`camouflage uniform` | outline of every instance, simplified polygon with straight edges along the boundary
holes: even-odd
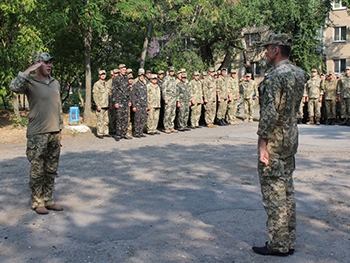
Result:
[[[305,85],[304,97],[308,97],[308,112],[310,120],[310,123],[313,124],[314,122],[313,118],[316,117],[318,124],[319,124],[321,116],[321,108],[322,102],[321,104],[320,98],[323,94],[321,88],[321,79],[317,76],[314,78],[309,79]]]
[[[40,207],[54,205],[54,200],[53,191],[54,181],[57,174],[60,152],[60,130],[64,128],[63,123],[60,93],[60,86],[57,80],[49,76],[48,82],[45,82],[33,75],[28,75],[20,72],[16,78],[11,82],[10,89],[15,92],[24,94],[28,97],[30,112],[28,117],[29,121],[27,132],[27,147],[26,154],[28,159],[31,164],[29,185],[31,194],[31,207],[34,209]]]
[[[202,102],[203,93],[202,88],[202,83],[199,79],[198,81],[194,79],[189,82],[189,91],[190,89],[191,98],[194,103],[193,105],[193,102],[190,108],[191,108],[191,128],[199,127],[199,122],[201,114]]]
[[[178,102],[180,103],[180,107],[178,111],[177,124],[179,130],[183,130],[183,129],[187,128],[187,124],[189,119],[189,102],[191,101],[191,97],[189,89],[189,85],[186,80],[185,84],[184,82],[180,82],[177,84],[177,88],[179,92],[179,97]]]
[[[220,120],[224,120],[226,116],[227,109],[228,91],[227,82],[225,77],[219,76],[219,77],[216,82],[216,88],[218,96],[220,96],[220,102],[218,102],[217,118],[220,122]]]
[[[208,126],[213,125],[216,113],[216,82],[215,78],[209,75],[203,80],[202,84],[204,100],[208,101],[204,104],[205,111],[205,121]]]
[[[127,75],[123,76],[121,75],[116,77],[113,80],[113,103],[115,104],[119,104],[119,108],[115,108],[116,120],[116,134],[118,137],[122,137],[126,136],[128,125],[129,108],[130,96],[130,91],[128,79]]]
[[[113,88],[112,84],[113,82],[113,78],[110,78],[106,83],[107,86],[109,90],[109,108],[110,106],[109,113],[109,133],[111,134],[115,134],[115,123],[116,123],[114,107],[113,102]]]
[[[143,134],[143,130],[146,124],[147,118],[147,88],[145,83],[140,81],[138,81],[133,84],[133,86],[131,94],[131,99],[132,107],[136,107],[136,111],[134,115],[134,134],[135,136],[139,136]]]
[[[147,87],[147,102],[148,106],[150,109],[147,113],[147,133],[152,133],[156,132],[157,127],[159,119],[160,108],[161,106],[160,101],[161,97],[160,87],[156,84],[154,84],[150,82],[146,87]]]
[[[257,86],[256,82],[254,80],[250,80],[250,81],[245,80],[241,82],[241,83],[243,90],[244,107],[245,111],[245,115],[244,119],[247,120],[253,120],[254,106],[254,102],[253,97],[257,95],[258,95]]]
[[[176,102],[178,101],[179,93],[177,89],[176,82],[176,80],[174,76],[167,75],[164,79],[162,87],[163,88],[162,93],[162,97],[163,101],[168,100],[168,104],[165,104],[164,113],[164,129],[167,130],[174,130],[174,122],[176,114]]]
[[[258,147],[260,144],[260,140],[264,139],[268,141],[266,148],[269,155],[270,163],[268,166],[259,161],[258,164],[258,169],[264,208],[268,216],[267,223],[268,232],[270,240],[267,244],[267,248],[273,251],[282,253],[286,253],[295,247],[296,225],[296,217],[293,178],[292,177],[295,166],[294,157],[297,151],[298,141],[297,113],[303,94],[305,81],[307,77],[306,73],[299,68],[291,64],[289,60],[281,60],[273,69],[260,85],[261,103],[261,113],[258,130],[259,140]],[[260,160],[260,151],[258,150],[259,159]]]
[[[344,124],[350,125],[350,77],[346,76],[344,76],[338,83],[338,92],[337,92],[341,99],[341,116],[344,120]],[[350,68],[348,69],[349,71],[350,69]]]
[[[93,92],[93,98],[96,105],[97,106],[102,107],[100,111],[96,110],[97,120],[97,126],[96,124],[97,131],[97,135],[99,136],[108,135],[109,133],[109,120],[108,116],[109,112],[109,95],[110,91],[109,87],[106,82],[99,80],[93,85],[92,94]]]
[[[336,110],[337,90],[337,85],[338,81],[335,77],[334,79],[328,79],[324,82],[323,89],[325,103],[326,107],[327,123],[328,124],[334,124],[334,121],[336,117]]]
[[[239,97],[239,83],[237,79],[236,78],[228,77],[228,81],[227,79],[228,85],[228,94],[230,95],[231,99],[228,103],[227,108],[227,114],[226,118],[229,123],[233,125],[236,124],[237,104],[238,104],[237,101]]]

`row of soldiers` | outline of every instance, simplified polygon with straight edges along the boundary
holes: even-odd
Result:
[[[304,95],[301,103],[298,117],[300,123],[303,116],[302,114],[304,103],[307,103],[308,109],[309,120],[306,124],[315,124],[320,125],[322,117],[326,125],[335,125],[337,104],[340,104],[340,111],[341,125],[346,125],[350,126],[350,66],[346,67],[344,76],[337,78],[334,72],[330,72],[326,75],[318,75],[317,69],[311,69],[311,77],[305,85]]]
[[[220,125],[232,125],[237,124],[236,117],[238,102],[241,98],[240,87],[242,87],[245,110],[245,121],[253,121],[254,101],[258,96],[258,88],[256,83],[252,78],[251,74],[246,74],[243,78],[238,79],[236,70],[231,70],[229,76],[226,69],[222,69],[218,74],[213,67],[206,72],[195,71],[192,75],[192,80],[188,81],[186,69],[181,69],[175,74],[175,68],[170,66],[167,72],[161,71],[155,74],[140,68],[135,79],[131,69],[126,69],[125,64],[120,64],[118,69],[111,71],[111,78],[106,82],[106,70],[99,70],[99,80],[93,85],[93,98],[96,105],[97,123],[96,133],[98,138],[112,135],[117,140],[135,137],[144,137],[144,127],[149,135],[160,134],[157,128],[159,122],[164,128],[164,132],[168,134],[202,127],[199,123],[203,107],[205,124],[209,128],[216,128],[215,121]]]

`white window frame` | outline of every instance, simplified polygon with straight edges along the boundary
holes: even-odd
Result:
[[[343,10],[347,8],[345,7],[347,6],[343,5],[342,0],[334,0],[336,1],[332,1],[332,10]],[[337,5],[339,6],[336,6]]]
[[[333,29],[333,42],[346,42],[347,38],[347,27],[345,26],[335,26]],[[345,36],[345,40],[341,39],[342,34],[342,30],[344,30]],[[336,36],[337,34],[340,39],[336,39]],[[338,34],[335,33],[338,31]]]
[[[251,62],[251,64],[252,72],[253,76],[260,76],[261,74],[262,69],[261,68],[260,62]],[[257,73],[257,68],[259,68],[259,73]]]
[[[346,64],[346,59],[335,59],[333,60],[334,64],[334,72],[337,73],[343,73],[345,72]]]

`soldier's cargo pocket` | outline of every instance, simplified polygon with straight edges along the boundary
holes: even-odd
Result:
[[[261,162],[258,163],[260,172],[263,177],[283,177],[284,173],[284,166],[283,161],[276,159],[272,159],[271,161],[270,159],[270,165],[268,166],[266,166]]]

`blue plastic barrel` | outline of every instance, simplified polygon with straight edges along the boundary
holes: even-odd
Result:
[[[76,124],[80,124],[79,113],[79,107],[70,107],[70,120],[69,124],[71,125]]]

